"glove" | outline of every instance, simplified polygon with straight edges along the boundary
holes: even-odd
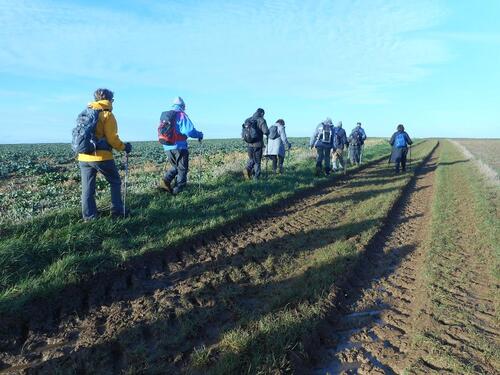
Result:
[[[132,147],[131,143],[127,142],[126,144],[125,142],[125,148],[124,150],[127,154],[131,152],[132,151]]]
[[[201,141],[203,140],[203,134],[201,131],[199,134],[198,140]]]

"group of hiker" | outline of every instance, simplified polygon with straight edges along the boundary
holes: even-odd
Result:
[[[111,195],[111,216],[116,217],[127,216],[129,212],[125,208],[121,193],[121,179],[111,150],[124,151],[127,155],[133,150],[130,143],[121,141],[118,135],[117,122],[112,112],[115,93],[107,89],[97,89],[94,93],[94,101],[77,117],[77,124],[73,131],[72,148],[77,153],[81,174],[82,194],[81,199],[83,220],[88,221],[98,218],[98,213],[95,199],[97,171],[101,173],[110,185]],[[186,113],[186,105],[181,97],[176,97],[173,101],[171,109],[161,113],[158,129],[158,139],[167,155],[170,167],[160,179],[159,188],[174,195],[180,194],[186,186],[189,164],[188,137],[203,141],[203,133],[196,129]],[[279,119],[269,128],[264,118],[265,112],[262,108],[258,108],[253,115],[245,120],[242,126],[241,136],[247,147],[248,161],[243,172],[245,178],[258,180],[261,176],[261,167],[263,156],[272,161],[272,173],[282,175],[286,153],[292,146],[287,137],[284,119]],[[318,125],[310,139],[310,149],[316,149],[316,175],[330,175],[333,159],[333,172],[345,170],[344,150],[349,150],[349,158],[352,164],[361,164],[366,134],[359,121],[348,137],[339,120],[334,127],[332,119],[328,117]],[[390,161],[395,163],[395,173],[406,170],[407,147],[413,143],[401,123],[389,141],[393,148]]]

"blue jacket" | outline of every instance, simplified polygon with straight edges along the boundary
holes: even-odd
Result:
[[[176,130],[178,133],[183,135],[187,137],[198,139],[203,138],[203,133],[196,130],[193,124],[189,118],[180,105],[173,105],[172,108],[178,113],[177,117]],[[175,145],[163,145],[164,151],[177,150],[188,149],[188,144],[187,140],[178,140]]]

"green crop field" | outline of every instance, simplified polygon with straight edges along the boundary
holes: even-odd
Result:
[[[98,180],[97,202],[103,217],[89,223],[81,220],[79,168],[67,144],[0,145],[0,360],[0,373],[174,373],[213,374],[362,373],[494,373],[498,368],[499,276],[498,188],[463,151],[450,141],[423,140],[412,146],[412,161],[407,173],[396,174],[387,161],[391,148],[384,139],[368,139],[361,168],[350,166],[346,174],[314,177],[314,159],[306,138],[295,138],[282,175],[270,175],[256,182],[243,179],[246,152],[241,140],[211,140],[190,143],[190,169],[187,191],[175,197],[156,189],[167,160],[158,142],[136,142],[131,156],[127,203],[133,215],[118,219],[109,216],[109,188],[104,178]],[[121,175],[124,171],[122,155],[115,154]],[[475,155],[482,156],[465,141],[461,141]]]

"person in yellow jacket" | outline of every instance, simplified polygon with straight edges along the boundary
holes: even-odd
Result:
[[[123,204],[121,196],[121,181],[119,173],[113,158],[112,149],[125,152],[130,154],[132,148],[131,144],[122,142],[118,135],[117,122],[112,112],[113,92],[107,89],[97,89],[94,94],[95,101],[88,104],[88,106],[93,109],[101,110],[96,128],[96,139],[105,139],[108,145],[107,149],[98,149],[95,153],[89,154],[78,153],[79,166],[81,171],[82,194],[81,199],[83,220],[88,221],[98,218],[98,213],[95,200],[96,180],[97,172],[101,172],[110,185],[111,195],[111,214],[116,217],[123,216]]]

